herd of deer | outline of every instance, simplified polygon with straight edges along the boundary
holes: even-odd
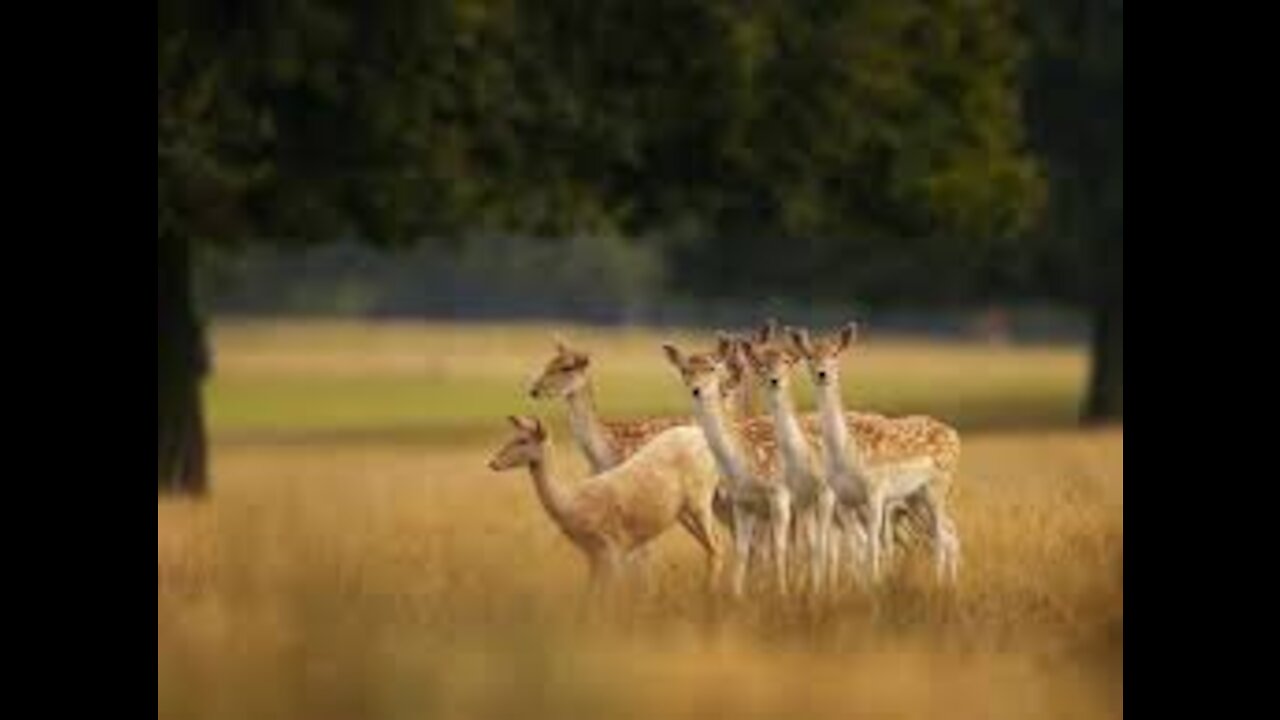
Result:
[[[720,333],[714,351],[687,355],[668,343],[662,348],[692,397],[695,419],[675,417],[603,422],[597,414],[589,374],[590,356],[556,340],[556,352],[528,391],[534,399],[564,399],[571,430],[593,474],[579,483],[566,483],[551,474],[548,431],[538,418],[509,417],[516,434],[488,463],[493,471],[527,466],[543,507],[567,537],[588,557],[593,588],[611,584],[626,565],[645,564],[645,545],[678,523],[691,534],[706,552],[708,589],[719,584],[724,551],[717,524],[723,525],[733,538],[732,596],[742,597],[752,555],[771,555],[775,589],[787,596],[790,545],[795,544],[812,594],[840,587],[844,579],[879,581],[895,546],[926,538],[932,546],[938,580],[956,580],[960,545],[947,503],[959,459],[960,441],[955,429],[929,416],[891,417],[843,410],[838,361],[855,340],[856,328],[851,322],[829,337],[812,340],[804,329],[780,329],[772,319],[748,337]],[[803,363],[815,388],[817,413],[798,414],[791,393],[791,372],[797,363]],[[762,391],[768,414],[753,414],[753,392]]]

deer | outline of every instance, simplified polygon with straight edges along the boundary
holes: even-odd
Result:
[[[788,336],[797,353],[804,358],[815,388],[829,482],[839,498],[837,516],[843,524],[855,521],[850,513],[856,512],[865,529],[866,551],[874,583],[880,581],[886,510],[890,503],[898,500],[931,520],[930,532],[934,547],[936,577],[954,582],[958,574],[960,542],[947,504],[959,461],[960,436],[953,428],[935,419],[921,415],[890,419],[878,415],[867,431],[858,432],[851,426],[841,398],[839,358],[852,344],[857,332],[856,323],[848,323],[835,336],[812,341],[803,328],[788,328]]]
[[[794,522],[807,543],[811,592],[816,595],[822,592],[826,575],[832,571],[833,562],[829,545],[836,499],[835,493],[827,483],[819,454],[821,449],[814,449],[817,438],[807,435],[797,415],[791,394],[790,368],[799,358],[789,347],[760,345],[744,339],[740,344],[763,390],[773,421],[773,429],[779,450],[779,472],[792,497]]]
[[[886,550],[892,550],[896,543],[905,547],[919,540],[922,535],[921,529],[927,526],[918,507],[910,507],[903,502],[891,502],[887,512],[885,544]],[[764,346],[781,347],[791,353],[791,343],[776,318],[768,318],[751,336],[740,336],[737,340],[745,350],[747,342],[758,348]],[[816,415],[807,413],[800,417],[807,437],[819,434]],[[859,429],[878,416],[855,413],[847,414],[847,419]],[[836,561],[836,555],[832,555],[832,562]],[[813,437],[813,442],[818,442],[819,438]],[[792,328],[785,328],[789,333]]]
[[[627,556],[645,546],[678,523],[683,525],[705,551],[707,562],[707,589],[712,590],[720,573],[721,551],[713,520],[711,504],[718,480],[715,460],[699,429],[693,425],[677,426],[662,432],[624,461],[611,468],[576,483],[566,483],[556,477],[551,470],[550,434],[538,418],[508,416],[515,435],[495,453],[487,466],[497,472],[523,467],[527,468],[545,512],[588,561],[591,595],[614,586]]]
[[[661,432],[679,425],[692,425],[695,421],[689,416],[663,416],[646,418],[602,420],[596,408],[593,384],[590,377],[591,355],[586,352],[570,348],[560,336],[554,338],[555,352],[529,387],[529,396],[536,400],[563,399],[567,405],[569,424],[574,439],[593,473],[599,473],[620,463]],[[736,356],[726,366],[725,386],[730,401],[729,412],[736,417],[743,417],[752,411],[751,385],[744,381],[745,367]]]
[[[792,514],[792,494],[777,469],[777,450],[771,423],[767,418],[732,419],[726,411],[723,383],[726,363],[734,351],[735,340],[723,334],[718,339],[717,351],[685,355],[674,344],[666,343],[661,346],[669,362],[676,370],[693,400],[694,414],[723,476],[721,493],[727,506],[734,543],[734,557],[730,591],[735,599],[742,598],[757,522],[767,531],[773,552],[775,589],[783,597],[788,596],[787,556]]]
[[[553,336],[554,353],[528,387],[529,396],[535,400],[564,400],[567,406],[570,432],[593,474],[602,472],[625,460],[654,437],[672,427],[696,424],[690,416],[664,416],[629,419],[601,419],[596,406],[594,389],[590,374],[592,359],[590,353],[569,346],[560,335]],[[726,395],[726,412],[733,418],[746,417],[753,413],[754,406],[751,383],[747,381],[745,362],[738,354],[726,358],[724,384]],[[732,517],[725,499],[717,493],[713,506],[717,520],[732,532]],[[642,549],[628,559],[635,566],[648,567],[645,553]]]
[[[767,535],[770,542],[759,550],[772,550],[775,588],[784,596],[788,593],[787,568],[788,550],[793,529],[792,493],[782,476],[777,436],[772,419],[767,417],[730,417],[725,407],[723,380],[731,363],[741,363],[740,353],[743,339],[719,332],[715,351],[685,356],[670,342],[662,346],[668,360],[676,369],[694,401],[695,415],[716,458],[724,479],[721,486],[722,510],[734,539],[734,563],[731,575],[731,592],[736,599],[743,595],[746,574],[757,545],[757,528]],[[823,442],[819,418],[813,414],[801,417],[801,429],[811,446]],[[855,432],[875,435],[881,432],[874,417],[860,415],[851,419],[850,426]],[[767,329],[755,334],[757,343],[768,342],[772,334]],[[845,517],[842,528],[850,525]]]
[[[567,405],[570,430],[592,473],[597,474],[618,465],[654,437],[671,427],[693,424],[690,417],[657,417],[623,420],[603,421],[597,411],[593,385],[589,373],[591,358],[588,353],[572,349],[558,335],[554,340],[555,352],[529,387],[529,396],[536,400],[563,399]]]
[[[797,354],[775,318],[771,317],[751,336],[738,336],[736,340],[744,357],[754,349],[778,348],[777,360],[785,361],[774,366],[775,373],[790,376],[790,369],[797,358]],[[885,537],[881,540],[887,552],[899,544],[906,546],[920,539],[920,529],[926,526],[919,507],[909,507],[904,501],[890,501],[886,510]],[[821,434],[816,415],[807,413],[797,419],[811,447],[821,445]],[[858,413],[847,413],[846,418],[856,432],[875,432],[874,424],[885,419],[881,416]],[[856,533],[848,537],[852,557],[859,556],[860,526],[846,527],[842,521],[840,530],[846,533]],[[833,579],[837,574],[838,555],[836,546],[831,546],[826,550],[831,566],[828,572]],[[798,444],[793,444],[793,452],[803,452]]]

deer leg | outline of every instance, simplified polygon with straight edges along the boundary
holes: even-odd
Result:
[[[869,537],[869,556],[871,571],[871,579],[873,584],[879,584],[882,574],[882,543],[886,506],[886,500],[882,495],[872,494],[869,499],[869,519],[867,533]]]
[[[930,488],[925,493],[925,501],[928,505],[933,522],[933,533],[936,578],[940,583],[948,579],[954,581],[958,571],[959,539],[949,513],[946,500],[941,494]]]
[[[747,567],[751,556],[755,526],[755,517],[749,513],[745,507],[737,503],[733,506],[735,553],[732,580],[732,594],[735,599],[741,598],[744,591]]]
[[[790,491],[783,487],[776,487],[769,497],[773,547],[775,558],[775,582],[780,596],[785,597],[789,594],[787,575],[788,549],[788,542],[792,517],[792,500]]]
[[[829,488],[824,487],[819,492],[815,505],[815,520],[817,537],[816,552],[817,556],[814,561],[814,593],[820,593],[834,580],[830,580],[831,556],[833,552],[831,538],[833,531],[833,520],[836,501],[834,492]]]
[[[703,548],[706,554],[707,562],[707,568],[706,587],[709,592],[713,591],[721,571],[722,558],[719,537],[716,531],[714,514],[709,506],[682,514],[681,519],[686,527]]]

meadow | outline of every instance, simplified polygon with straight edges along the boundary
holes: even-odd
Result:
[[[889,413],[929,413],[956,424],[965,439],[954,511],[965,548],[959,588],[937,589],[926,557],[910,558],[877,593],[852,592],[818,608],[764,598],[736,608],[708,600],[701,591],[702,560],[693,540],[677,530],[658,540],[653,555],[653,587],[613,616],[582,617],[583,560],[546,517],[524,472],[493,473],[484,464],[507,436],[506,413],[536,414],[551,424],[559,474],[579,478],[586,469],[565,431],[563,406],[530,401],[524,386],[550,354],[553,331],[592,353],[597,400],[605,417],[688,412],[688,402],[659,349],[661,341],[708,348],[710,335],[527,326],[264,322],[219,324],[214,332],[215,376],[207,386],[213,489],[204,501],[158,501],[158,701],[160,718],[791,718],[1119,718],[1123,716],[1123,430],[1072,427],[1086,366],[1081,349],[941,345],[873,336],[844,361],[847,406]],[[803,381],[801,406],[812,407]]]

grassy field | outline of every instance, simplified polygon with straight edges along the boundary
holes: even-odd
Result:
[[[578,611],[585,574],[581,560],[544,515],[524,473],[493,474],[483,465],[506,435],[502,414],[534,411],[562,429],[562,407],[534,405],[521,392],[525,381],[547,359],[549,328],[260,324],[217,329],[217,378],[209,387],[214,492],[202,503],[158,502],[158,697],[160,718],[692,718],[711,717],[896,718],[1085,718],[1122,716],[1123,439],[1121,430],[1069,430],[1085,365],[1078,351],[931,346],[874,339],[846,365],[849,403],[883,412],[929,412],[957,423],[966,439],[955,511],[966,554],[960,588],[948,594],[933,587],[927,561],[908,562],[878,594],[854,593],[818,610],[764,600],[734,610],[707,602],[699,590],[701,560],[692,539],[674,532],[656,543],[653,591],[617,617],[584,621]],[[598,397],[608,416],[685,411],[686,402],[657,348],[665,336],[566,329],[564,334],[594,352]],[[555,435],[559,473],[580,478],[584,468],[562,431]],[[706,336],[674,339],[705,348]]]
[[[710,348],[711,337],[536,326],[475,327],[327,324],[254,324],[220,328],[215,332],[216,377],[209,386],[211,424],[222,437],[273,437],[323,436],[338,439],[403,437],[416,442],[490,436],[496,419],[511,411],[539,409],[527,402],[524,393],[527,381],[549,357],[553,331],[592,352],[599,403],[607,414],[623,416],[690,411],[678,379],[661,354],[661,341]],[[1073,423],[1086,367],[1082,353],[1073,349],[1010,349],[976,345],[936,346],[874,338],[846,359],[846,393],[849,404],[888,413],[929,412],[964,429],[1065,427]],[[807,403],[808,384],[800,382],[801,401]]]

